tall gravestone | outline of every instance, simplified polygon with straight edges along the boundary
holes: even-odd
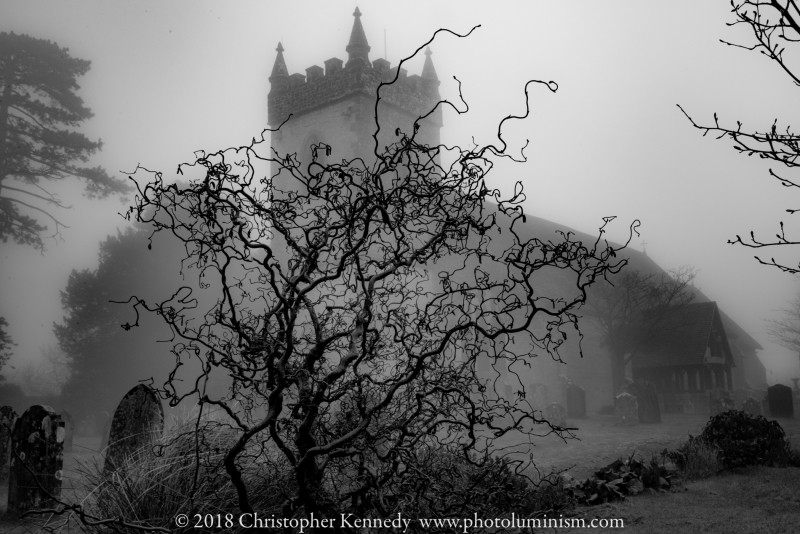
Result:
[[[658,396],[655,384],[645,380],[639,379],[628,385],[626,391],[637,398],[638,414],[639,422],[648,424],[661,423],[660,409]]]
[[[14,428],[10,468],[8,495],[8,512],[19,516],[31,509],[48,507],[55,504],[52,499],[59,497],[62,483],[64,426],[58,414],[47,406],[36,405],[31,407],[18,419]]]
[[[72,450],[75,427],[74,420],[71,414],[65,409],[59,413],[61,418],[64,423],[65,432],[64,445],[64,452],[71,452]]]
[[[586,393],[584,389],[576,385],[572,384],[567,387],[567,409],[568,417],[573,418],[586,418]]]
[[[782,384],[777,384],[768,388],[768,395],[769,412],[772,417],[783,418],[794,418],[792,389]]]
[[[144,384],[140,384],[129,391],[123,398],[117,408],[111,421],[104,468],[105,472],[114,471],[123,463],[125,457],[146,446],[161,436],[164,426],[164,413],[160,398],[154,390]]]
[[[9,406],[2,406],[0,409],[0,483],[4,484],[8,481],[9,475],[9,468],[12,439],[14,425],[17,419],[17,413]]]
[[[620,394],[615,397],[615,407],[616,425],[621,426],[635,426],[639,424],[638,403],[637,397],[626,392]]]

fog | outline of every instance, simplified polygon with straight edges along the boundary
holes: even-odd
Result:
[[[732,19],[727,0],[709,2],[504,2],[492,8],[485,2],[359,2],[372,60],[384,56],[395,66],[441,27],[462,33],[481,25],[468,39],[440,33],[431,46],[443,96],[458,101],[458,79],[470,111],[464,116],[445,110],[442,138],[447,145],[496,142],[498,122],[508,114],[525,114],[524,84],[529,78],[558,82],[558,93],[531,86],[529,119],[509,124],[502,135],[516,154],[529,139],[525,163],[504,163],[491,172],[492,185],[509,192],[518,180],[526,187],[526,212],[593,234],[606,216],[617,216],[610,238],[624,241],[631,221],[641,219],[641,234],[630,246],[642,249],[665,270],[691,264],[698,272],[694,283],[764,347],[760,354],[771,384],[800,376],[798,356],[770,342],[763,323],[800,290],[793,277],[757,263],[750,249],[726,244],[737,235],[773,236],[781,219],[800,234],[799,226],[788,224],[786,209],[799,207],[778,182],[768,176],[769,163],[737,154],[727,141],[702,136],[675,105],[680,104],[698,123],[710,124],[716,111],[727,126],[742,120],[746,129],[766,129],[777,116],[780,125],[797,124],[796,89],[777,66],[756,54],[721,44],[720,39],[751,43],[747,29],[725,26]],[[91,139],[102,138],[105,148],[88,162],[121,176],[141,165],[174,179],[177,164],[192,160],[195,150],[211,151],[246,143],[266,128],[268,80],[279,40],[291,74],[334,57],[343,58],[353,20],[354,2],[108,2],[71,0],[63,2],[3,2],[0,29],[51,40],[93,63],[78,92],[95,115],[79,129]],[[67,225],[59,240],[49,239],[44,253],[10,242],[2,244],[0,310],[17,345],[7,373],[9,378],[56,341],[51,327],[63,317],[59,298],[71,271],[97,268],[99,242],[127,225],[121,216],[130,201],[84,199],[79,181],[46,186],[73,208],[55,213]],[[763,253],[793,263],[800,249]],[[410,75],[422,71],[422,54],[407,65]]]

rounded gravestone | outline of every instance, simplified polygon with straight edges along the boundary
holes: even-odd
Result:
[[[777,384],[769,387],[767,393],[770,416],[778,418],[794,418],[792,389],[782,384]]]
[[[11,406],[2,406],[0,409],[0,483],[5,484],[9,476],[9,467],[13,428],[18,416]]]
[[[658,396],[655,384],[642,379],[638,379],[627,386],[626,392],[636,397],[638,410],[638,418],[640,423],[650,424],[661,423],[660,409]]]
[[[10,468],[8,496],[8,512],[19,516],[32,509],[49,507],[55,505],[51,497],[57,498],[60,494],[62,482],[64,425],[59,416],[48,406],[35,405],[31,407],[18,419],[14,428]]]
[[[621,393],[615,397],[615,407],[616,425],[621,426],[635,426],[639,424],[639,418],[638,401],[637,397],[628,393]]]
[[[154,390],[144,384],[140,384],[129,391],[123,398],[117,408],[111,421],[104,470],[108,472],[117,470],[122,465],[126,457],[147,446],[162,435],[164,424],[164,413],[160,398]]]
[[[64,452],[72,452],[73,439],[74,435],[75,427],[74,421],[72,415],[64,408],[59,414],[61,418],[64,423],[65,432],[64,445]]]

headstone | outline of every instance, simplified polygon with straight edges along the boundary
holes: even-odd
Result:
[[[565,427],[566,423],[567,412],[562,405],[556,403],[552,403],[547,406],[545,416],[549,423],[554,426]]]
[[[733,398],[730,391],[723,389],[716,389],[709,392],[709,397],[710,413],[712,416],[726,411],[735,409]]]
[[[9,406],[2,406],[0,409],[0,483],[5,484],[9,477],[9,468],[12,439],[14,425],[17,419],[17,413]]]
[[[639,424],[639,413],[637,397],[634,396],[629,393],[621,393],[615,397],[615,408],[616,424],[620,426],[635,426]]]
[[[770,415],[777,418],[794,418],[792,392],[791,388],[782,384],[777,384],[768,388],[768,400]]]
[[[18,516],[33,508],[44,508],[55,505],[50,496],[59,497],[62,483],[64,426],[59,416],[48,406],[35,405],[28,409],[17,421],[13,434],[8,495],[8,511]]]
[[[534,409],[542,411],[545,411],[548,404],[548,387],[546,384],[538,383],[531,384],[531,404]]]
[[[584,389],[576,385],[573,384],[567,387],[567,412],[569,418],[586,418],[586,393]]]
[[[753,397],[748,397],[744,402],[742,406],[742,410],[747,413],[753,416],[761,416],[761,403]]]
[[[695,405],[692,401],[692,397],[688,392],[683,394],[682,401],[682,405],[683,413],[693,415],[697,412]]]
[[[104,472],[115,471],[123,462],[125,457],[146,446],[154,440],[160,438],[164,425],[164,413],[160,398],[154,390],[144,384],[140,384],[129,391],[123,398],[117,408],[111,421],[107,448],[105,456]]]
[[[660,409],[658,396],[655,384],[644,380],[640,379],[635,381],[627,386],[627,393],[629,393],[637,398],[639,422],[648,424],[657,423],[661,423]]]
[[[65,409],[59,414],[61,419],[64,423],[65,430],[64,449],[65,452],[71,452],[72,450],[73,439],[75,430],[75,426],[73,418],[71,414]]]

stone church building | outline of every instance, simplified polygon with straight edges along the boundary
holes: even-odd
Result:
[[[441,108],[429,113],[440,99],[439,82],[429,49],[425,51],[425,62],[421,73],[410,75],[402,68],[399,73],[384,59],[370,60],[370,49],[362,23],[360,11],[356,7],[350,39],[345,48],[346,60],[334,57],[323,61],[324,68],[315,64],[305,69],[305,74],[290,74],[284,54],[291,59],[291,45],[285,50],[280,42],[269,80],[268,111],[272,150],[279,155],[297,154],[298,161],[308,163],[312,158],[310,146],[319,143],[331,145],[331,155],[317,154],[320,162],[359,158],[370,162],[375,151],[394,141],[397,128],[410,133],[415,121],[423,115],[416,140],[421,144],[438,145],[443,124]],[[701,292],[697,291],[693,311],[697,323],[689,329],[676,328],[671,342],[655,347],[633,362],[632,378],[647,378],[655,382],[662,397],[684,392],[699,394],[715,387],[757,389],[766,387],[766,372],[757,355],[760,345]],[[563,362],[556,362],[546,354],[531,355],[530,366],[510,369],[485,364],[479,371],[498,384],[497,390],[510,397],[523,385],[527,391],[547,391],[547,402],[564,402],[563,384],[570,382],[585,389],[587,410],[591,413],[613,402],[610,358],[599,333],[587,317],[581,320],[583,358],[575,346],[561,354]],[[592,244],[597,238],[544,219],[528,216],[522,233],[544,239],[556,239],[556,231],[572,232],[578,240]],[[628,259],[627,269],[659,274],[665,272],[644,253],[628,249],[620,255]],[[574,291],[574,284],[555,271],[545,284],[553,288]],[[377,109],[381,128],[376,125],[376,93],[381,83],[391,81],[397,75],[397,83],[380,87],[381,102]],[[278,174],[273,183],[280,189],[292,187],[291,178]]]

